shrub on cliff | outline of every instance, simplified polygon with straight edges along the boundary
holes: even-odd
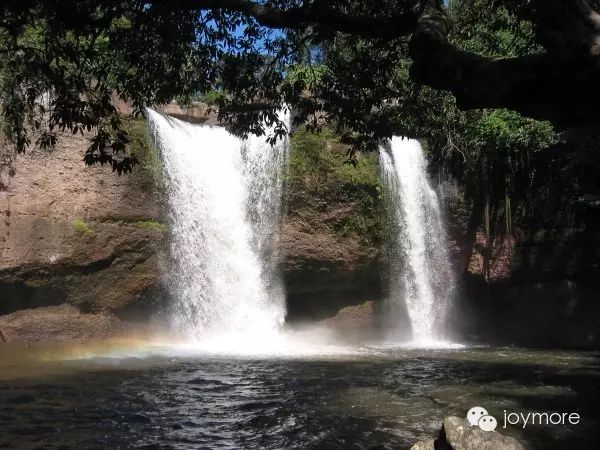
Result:
[[[381,201],[378,159],[375,153],[359,154],[352,165],[347,158],[347,146],[343,145],[332,131],[327,129],[319,133],[313,133],[301,128],[294,133],[291,139],[291,149],[287,182],[287,203],[291,213],[310,210],[313,215],[328,211],[331,217],[323,217],[321,222],[342,236],[356,236],[368,243],[374,244],[380,240]]]

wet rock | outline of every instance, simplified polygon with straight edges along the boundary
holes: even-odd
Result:
[[[442,427],[438,436],[435,440],[421,441],[411,447],[411,450],[523,450],[526,448],[522,444],[512,437],[504,435],[497,431],[486,432],[476,426],[472,426],[465,420],[455,416],[451,416],[444,419]]]
[[[62,135],[51,157],[44,152],[33,151],[17,159],[17,171],[4,191],[0,192],[0,299],[0,315],[26,309],[54,306],[65,303],[75,305],[81,310],[117,314],[131,303],[160,284],[160,262],[164,251],[165,233],[148,225],[160,221],[161,207],[152,177],[142,168],[127,176],[120,176],[99,166],[85,167],[81,160],[81,156],[89,144],[89,135],[79,136],[66,134]],[[57,167],[61,167],[61,175],[57,176]]]
[[[417,443],[411,447],[411,450],[434,450],[435,448],[435,439],[425,441],[421,441]]]
[[[188,105],[180,105],[174,101],[170,103],[157,108],[160,111],[169,115],[188,122],[193,123],[212,125],[220,125],[217,115],[218,112],[216,108],[200,102],[192,102]]]
[[[354,306],[349,306],[342,309],[333,317],[320,322],[327,328],[332,331],[338,336],[348,342],[356,341],[359,343],[369,339],[374,339],[378,337],[378,317],[379,317],[377,305],[376,301],[368,301],[360,305]]]

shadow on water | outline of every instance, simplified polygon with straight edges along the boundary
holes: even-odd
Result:
[[[269,359],[158,357],[116,359],[104,358],[60,363],[61,371],[29,378],[14,377],[0,381],[0,448],[26,448],[40,446],[55,448],[137,447],[142,448],[408,448],[418,440],[436,436],[443,417],[452,414],[463,416],[471,406],[483,406],[503,424],[503,412],[555,411],[580,413],[582,420],[578,426],[527,427],[524,431],[510,424],[506,431],[525,441],[532,448],[568,448],[588,449],[597,448],[599,395],[596,388],[600,366],[598,355],[525,351],[513,349],[472,349],[449,351],[388,350],[367,356],[311,359]]]

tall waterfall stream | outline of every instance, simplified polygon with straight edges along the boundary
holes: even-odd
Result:
[[[173,325],[179,334],[189,339],[207,338],[226,335],[267,336],[276,332],[283,323],[285,312],[285,302],[282,284],[274,263],[276,239],[281,207],[283,176],[288,150],[287,138],[273,146],[266,143],[266,137],[252,136],[245,140],[237,138],[221,127],[190,124],[150,110],[148,116],[150,131],[155,143],[161,152],[165,167],[172,233],[171,252],[171,264],[167,276],[174,303],[172,314]]]
[[[245,140],[237,138],[221,127],[192,124],[149,110],[148,117],[151,134],[164,159],[172,234],[170,267],[167,276],[173,298],[172,325],[178,334],[189,340],[231,338],[239,340],[269,338],[279,331],[285,317],[285,294],[275,261],[275,246],[281,211],[283,179],[289,145],[286,139],[272,146],[266,143],[265,137],[251,136]],[[411,332],[412,342],[423,346],[443,338],[443,324],[454,287],[446,246],[446,235],[436,193],[429,184],[423,152],[417,141],[395,137],[380,150],[380,163],[390,227],[388,245],[389,267],[388,326],[396,340],[407,338],[406,327]]]
[[[445,318],[454,289],[453,275],[448,256],[446,234],[436,193],[431,186],[427,177],[425,157],[418,141],[399,137],[395,137],[380,149],[380,162],[383,181],[385,188],[386,208],[389,220],[389,297],[387,301],[391,320],[400,323],[404,310],[408,315],[413,341],[420,345],[431,344],[444,337]],[[392,330],[402,334],[402,330],[395,329],[395,324],[388,324]]]

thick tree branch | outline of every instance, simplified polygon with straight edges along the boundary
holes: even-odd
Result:
[[[278,28],[301,29],[311,25],[341,32],[368,37],[396,37],[409,35],[414,31],[418,16],[412,11],[406,11],[401,14],[385,17],[379,16],[346,14],[328,6],[326,2],[319,1],[308,3],[302,7],[297,7],[284,10],[270,7],[248,0],[150,0],[153,5],[162,5],[176,8],[200,10],[211,10],[215,9],[242,13],[254,18],[260,25],[271,28]]]
[[[592,55],[600,56],[600,15],[593,10],[585,0],[534,0],[532,5],[531,20],[537,24],[539,40],[550,53],[568,55],[576,54],[584,57]]]
[[[454,93],[458,107],[464,110],[482,108],[506,108],[517,111],[527,116],[550,121],[561,127],[573,127],[600,123],[600,56],[595,50],[600,39],[598,28],[591,26],[589,20],[594,21],[593,11],[580,5],[582,14],[578,15],[571,11],[571,23],[575,24],[578,17],[581,25],[587,22],[587,26],[568,27],[564,32],[572,31],[571,37],[562,39],[562,45],[555,47],[555,52],[507,59],[486,58],[460,49],[448,42],[449,23],[440,0],[428,0],[411,41],[410,54],[414,63],[411,69],[411,76],[417,82]],[[587,51],[582,51],[582,44],[587,42]],[[589,31],[584,38],[584,29]],[[550,4],[556,0],[547,0]]]

